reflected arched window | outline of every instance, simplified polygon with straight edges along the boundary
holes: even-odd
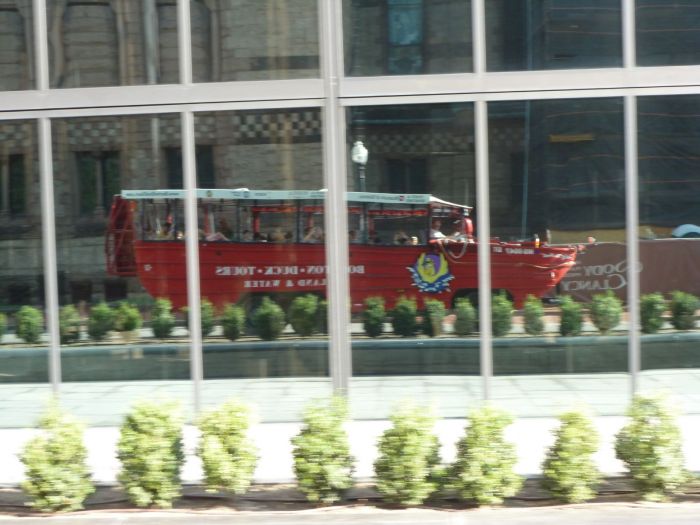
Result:
[[[31,22],[31,4],[26,0],[20,0],[13,2],[0,4],[0,91],[23,90],[33,88],[33,75],[30,56],[32,35]]]

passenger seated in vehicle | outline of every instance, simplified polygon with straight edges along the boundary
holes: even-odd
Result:
[[[254,238],[253,234],[249,229],[248,231],[247,229],[243,231],[242,236],[242,241],[246,242],[250,242],[254,240]]]
[[[441,229],[442,225],[442,221],[436,218],[432,220],[430,234],[431,239],[441,240],[446,238],[445,234],[442,233]]]
[[[400,230],[395,233],[393,240],[394,244],[401,245],[405,245],[409,243],[410,239],[410,237],[402,230]]]
[[[323,242],[324,238],[323,232],[321,228],[317,226],[313,226],[304,230],[303,242],[312,243],[318,243]]]
[[[276,228],[269,234],[268,238],[270,242],[274,242],[279,243],[284,242],[285,238],[285,237],[283,233],[280,228]]]

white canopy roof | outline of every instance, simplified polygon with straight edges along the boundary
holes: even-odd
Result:
[[[256,200],[324,200],[327,190],[250,190],[245,188],[237,189],[196,189],[196,198],[201,199]],[[471,209],[471,207],[448,202],[428,194],[403,194],[360,192],[346,192],[347,201],[354,202],[400,204],[430,205]],[[124,190],[120,193],[122,198],[130,200],[159,199],[185,199],[185,190],[166,190]]]

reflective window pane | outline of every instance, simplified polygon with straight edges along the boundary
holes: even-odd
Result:
[[[48,336],[46,332],[39,173],[39,168],[36,125],[34,121],[0,121],[0,423],[0,427],[32,427],[52,393],[48,382]]]
[[[118,2],[103,0],[47,0],[50,79],[51,88],[64,88],[174,83],[179,82],[177,32],[177,8],[175,0],[145,0],[141,2]]]
[[[490,0],[485,2],[486,20],[487,68],[492,71],[537,70],[583,68],[618,67],[622,66],[621,0]]]
[[[481,381],[479,377],[479,340],[473,315],[470,322],[461,301],[470,302],[478,292],[476,242],[469,228],[475,198],[473,105],[465,104],[410,105],[354,108],[348,110],[349,165],[348,196],[352,355],[352,376],[350,390],[351,410],[355,418],[385,418],[400,401],[407,400],[432,405],[441,417],[464,417],[469,406],[481,399]]]
[[[700,178],[697,149],[700,144],[700,127],[696,116],[700,110],[700,96],[664,96],[660,97],[642,97],[638,99],[639,181],[640,282],[642,327],[641,344],[643,370],[640,385],[644,390],[666,390],[676,395],[685,411],[697,412],[700,395],[700,357],[695,310],[700,308],[696,298],[700,296],[700,276],[696,275],[700,253]]]
[[[686,65],[700,63],[700,0],[688,0],[681,2],[661,2],[649,0],[636,0],[635,20],[636,24],[636,44],[637,64],[643,66]]]
[[[626,300],[625,205],[623,124],[621,99],[566,100],[505,102],[489,103],[489,153],[492,242],[491,263],[493,302],[492,308],[494,372],[493,399],[519,416],[555,415],[579,403],[587,404],[598,414],[620,414],[625,408],[629,386],[627,372],[627,329],[622,301]],[[615,304],[620,316],[609,315],[611,325],[603,329],[596,322],[594,303],[602,298]]]
[[[468,72],[472,70],[471,6],[470,0],[343,0],[343,25],[345,57],[345,71],[347,76],[369,76]]]
[[[182,200],[143,199],[143,191],[166,189],[172,170],[179,170],[166,162],[169,148],[180,148],[180,117],[176,114],[126,117],[95,117],[56,119],[52,121],[59,299],[61,311],[62,402],[84,420],[94,425],[116,425],[133,402],[146,398],[167,397],[180,400],[185,412],[191,414],[191,391],[189,359],[189,337],[182,308],[187,306],[186,266],[183,242],[175,238],[174,232],[182,231],[184,223]],[[123,195],[122,190],[132,190],[132,196]]]
[[[324,206],[320,111],[314,108],[197,113],[195,117],[197,183],[201,197],[198,201],[200,288],[202,305],[204,366],[203,402],[205,406],[215,406],[232,396],[253,405],[263,421],[286,421],[300,418],[304,405],[311,400],[331,394],[328,363],[325,238],[324,233]]]
[[[316,78],[320,76],[319,63],[319,35],[317,5],[317,0],[289,0],[282,2],[275,0],[247,0],[232,2],[225,0],[191,0],[193,76],[195,82]]]
[[[26,90],[35,88],[34,77],[33,38],[32,0],[14,0],[4,2],[0,11],[0,91]]]

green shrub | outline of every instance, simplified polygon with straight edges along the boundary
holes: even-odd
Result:
[[[671,320],[672,325],[678,330],[691,330],[695,328],[695,312],[699,306],[698,298],[691,294],[679,291],[673,291],[670,302]]]
[[[561,312],[560,325],[560,334],[563,336],[571,336],[578,335],[581,331],[583,320],[582,305],[576,302],[569,296],[564,296],[560,305]]]
[[[122,466],[118,479],[124,488],[131,502],[140,507],[153,505],[163,508],[172,507],[172,501],[180,495],[180,472],[184,459],[182,440],[181,419],[175,404],[151,401],[139,403],[130,411],[120,429],[120,436],[117,446],[117,456]]]
[[[151,327],[156,338],[165,338],[169,337],[175,325],[175,318],[172,312],[172,303],[167,298],[156,298],[151,314]]]
[[[319,301],[319,304],[317,318],[317,328],[316,328],[319,333],[328,333],[328,302],[324,299]]]
[[[617,458],[623,461],[629,470],[635,485],[645,500],[658,501],[666,499],[667,495],[677,493],[688,479],[688,475],[684,468],[681,433],[676,421],[675,414],[664,395],[636,395],[627,414],[630,420],[616,436],[615,449]]]
[[[424,303],[425,307],[425,312],[423,318],[423,332],[427,335],[431,337],[439,336],[442,332],[442,322],[446,314],[446,310],[445,305],[442,301],[433,299],[425,299]]]
[[[215,324],[215,310],[213,305],[207,298],[201,298],[200,303],[200,320],[201,336],[204,337],[208,336],[214,330]],[[184,313],[185,325],[189,331],[189,307],[184,307],[180,309]]]
[[[31,506],[43,512],[69,511],[81,509],[86,498],[95,490],[90,478],[89,470],[86,462],[87,452],[83,439],[83,426],[61,410],[56,402],[52,402],[39,422],[41,433],[27,442],[22,451],[20,458],[25,467],[25,480],[22,484],[23,489],[31,499]]]
[[[313,294],[305,294],[307,295],[295,297],[290,306],[289,311],[289,321],[294,331],[299,335],[303,337],[311,336],[317,328],[318,322],[319,298]]]
[[[543,475],[543,486],[557,498],[569,503],[581,503],[594,497],[601,476],[592,458],[598,447],[598,435],[589,417],[582,412],[572,411],[560,415],[560,427],[555,431],[556,441],[548,451],[542,467]]]
[[[403,505],[419,505],[439,488],[439,479],[441,474],[438,439],[432,431],[435,420],[424,407],[404,407],[390,415],[392,426],[382,434],[378,444],[378,457],[374,464],[377,481],[377,489],[386,501]]]
[[[257,451],[248,435],[250,423],[250,412],[247,406],[236,401],[229,401],[217,409],[203,414],[199,419],[198,426],[201,433],[201,438],[197,450],[197,454],[202,461],[205,483],[209,492],[226,491],[235,494],[242,494],[247,490],[251,483],[257,460]]]
[[[662,294],[658,293],[650,293],[642,296],[640,302],[640,308],[641,326],[644,333],[652,334],[660,330],[663,325],[663,315],[666,309],[666,302]]]
[[[544,321],[543,323],[544,309],[541,301],[539,298],[532,295],[528,295],[524,304],[524,327],[527,334],[535,336],[540,335],[544,332]]]
[[[67,305],[60,308],[59,313],[59,328],[60,344],[69,344],[78,341],[80,336],[80,329],[81,321],[80,316],[76,308],[72,305]]]
[[[96,341],[100,341],[104,339],[108,332],[114,328],[114,324],[115,316],[114,311],[105,303],[103,302],[93,307],[92,307],[88,321],[88,325],[87,330],[90,337]]]
[[[513,496],[520,488],[522,480],[513,470],[517,460],[514,446],[504,439],[504,430],[512,421],[511,416],[500,410],[487,406],[472,412],[465,434],[458,442],[456,460],[450,469],[449,486],[455,490],[461,498],[475,501],[479,505],[501,503],[505,497]]]
[[[381,335],[383,330],[383,324],[386,316],[384,299],[381,297],[367,297],[364,302],[365,307],[362,314],[364,332],[370,337],[377,337]]]
[[[221,320],[224,336],[229,340],[234,341],[241,337],[243,333],[245,325],[245,310],[240,306],[228,304],[225,308],[222,315]]]
[[[600,294],[595,294],[592,299],[589,310],[590,317],[592,322],[602,334],[607,334],[619,324],[623,311],[622,302],[615,296],[610,289],[606,293]]]
[[[0,312],[0,344],[2,339],[2,338],[5,334],[7,329],[7,318],[5,314]]]
[[[28,343],[37,343],[43,330],[43,314],[37,309],[30,306],[22,306],[16,315],[16,335]]]
[[[398,299],[392,312],[392,327],[395,334],[405,337],[410,337],[414,335],[416,331],[416,318],[417,308],[415,299],[411,298],[402,297]]]
[[[122,332],[127,332],[139,329],[142,325],[143,321],[140,312],[137,307],[132,305],[125,301],[121,301],[115,311],[114,330]]]
[[[500,293],[492,297],[492,334],[497,337],[504,336],[510,332],[512,325],[512,321],[513,303],[509,300],[504,292],[500,292]]]
[[[455,333],[461,336],[468,335],[475,332],[477,327],[477,312],[476,310],[468,298],[464,297],[462,298],[458,298],[455,303],[455,312],[456,316],[454,326]]]
[[[286,324],[284,312],[280,306],[275,303],[268,297],[264,297],[260,306],[254,312],[252,316],[253,325],[258,335],[264,340],[275,340],[280,336]]]
[[[299,488],[310,502],[332,503],[341,499],[343,492],[352,486],[353,457],[350,455],[349,442],[344,426],[348,413],[346,399],[336,396],[325,402],[317,402],[306,408],[303,418],[303,425],[299,434],[292,439],[295,473]]]

